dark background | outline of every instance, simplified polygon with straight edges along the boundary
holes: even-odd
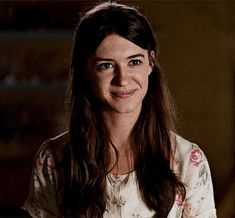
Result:
[[[67,114],[66,99],[66,86],[74,29],[78,21],[80,12],[93,5],[95,1],[0,1],[0,216],[17,216],[17,210],[23,202],[27,195],[33,158],[36,151],[44,140],[60,133],[66,129],[66,118]],[[216,205],[219,217],[235,217],[235,189],[234,158],[235,127],[234,123],[235,69],[235,1],[136,1],[118,1],[132,5],[138,5],[151,22],[156,32],[160,47],[160,63],[167,76],[169,85],[177,107],[179,133],[186,138],[198,144],[207,155],[211,168],[214,186]]]

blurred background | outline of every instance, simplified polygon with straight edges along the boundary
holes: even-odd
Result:
[[[66,99],[66,87],[74,29],[79,20],[79,14],[99,1],[0,1],[0,217],[17,216],[17,212],[27,195],[33,158],[37,149],[48,137],[52,137],[66,130],[66,118],[67,114]],[[117,1],[138,6],[151,22],[159,40],[160,52],[159,61],[166,75],[177,108],[179,133],[186,138],[198,144],[205,152],[211,166],[218,217],[235,217],[235,165],[234,161],[235,149],[234,145],[235,141],[235,106],[235,27],[235,1],[148,1],[132,0],[134,1]]]

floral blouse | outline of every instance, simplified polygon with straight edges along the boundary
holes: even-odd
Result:
[[[172,208],[167,218],[178,218],[182,217],[187,218],[216,218],[216,213],[213,194],[213,188],[209,166],[206,157],[200,148],[195,144],[189,142],[177,135],[172,147],[173,154],[172,155],[171,165],[172,169],[185,185],[186,191],[186,197],[183,202],[181,194],[177,194]],[[65,133],[57,137],[46,141],[39,150],[35,158],[29,194],[23,206],[23,207],[31,216],[36,218],[51,217],[63,217],[59,211],[57,200],[58,200],[58,191],[63,185],[63,151],[67,133]],[[106,179],[108,196],[105,213],[102,218],[149,218],[154,215],[154,211],[148,209],[142,200],[138,191],[138,187],[135,176],[135,171],[128,174],[116,176],[109,174]]]

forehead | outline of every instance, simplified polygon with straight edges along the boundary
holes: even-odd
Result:
[[[143,49],[137,45],[123,37],[116,34],[113,34],[109,35],[105,38],[101,42],[96,51],[95,54],[96,57],[104,57],[115,58],[119,58],[124,57],[122,58],[128,57],[134,54],[140,53],[144,55],[145,57],[148,53],[148,51],[144,49]]]

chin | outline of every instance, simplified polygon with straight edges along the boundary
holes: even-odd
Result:
[[[113,107],[113,110],[118,113],[123,114],[134,113],[132,112],[136,113],[135,112],[139,113],[141,109],[141,103],[140,105],[136,104],[137,105],[125,105],[117,107]]]

